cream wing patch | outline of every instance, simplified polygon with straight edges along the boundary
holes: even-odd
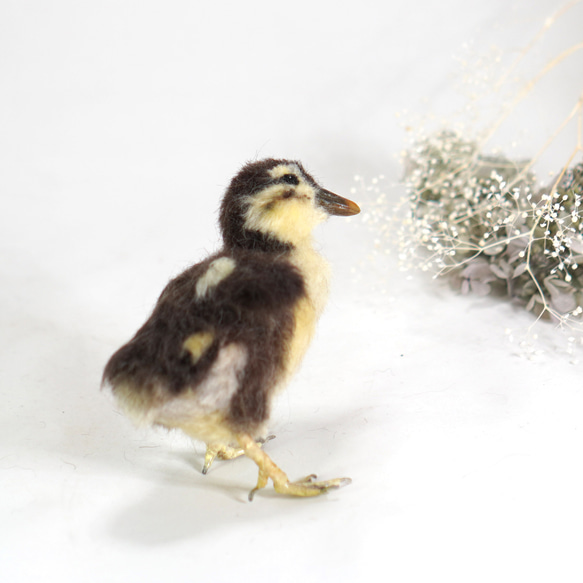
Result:
[[[215,287],[232,273],[237,263],[232,258],[226,257],[221,257],[212,262],[205,273],[200,277],[196,284],[195,292],[197,298],[201,299],[208,295],[212,290]]]
[[[190,336],[183,342],[183,349],[190,353],[193,364],[196,364],[201,357],[212,344],[214,339],[214,334],[210,331],[204,331]]]

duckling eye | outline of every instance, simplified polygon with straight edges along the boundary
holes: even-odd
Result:
[[[281,181],[288,184],[293,185],[297,185],[299,184],[299,180],[297,176],[293,174],[286,174],[281,177]]]

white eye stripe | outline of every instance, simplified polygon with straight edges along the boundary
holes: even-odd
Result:
[[[299,168],[294,164],[282,164],[277,166],[269,171],[269,175],[274,178],[280,178],[287,174],[291,174],[301,178],[302,174]]]

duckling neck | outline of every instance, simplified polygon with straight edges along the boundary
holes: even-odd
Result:
[[[330,266],[323,256],[314,248],[311,238],[296,244],[289,252],[289,260],[299,271],[305,282],[307,298],[314,311],[314,317],[316,321],[321,314],[327,301],[329,292],[330,270]]]
[[[227,248],[240,249],[280,254],[289,252],[294,248],[293,244],[283,241],[262,232],[254,230],[244,229],[236,237],[232,234],[223,236],[224,243]]]
[[[287,256],[287,260],[298,269],[304,281],[306,294],[303,298],[298,301],[294,308],[294,330],[287,350],[284,368],[286,374],[280,386],[284,386],[300,364],[314,334],[317,322],[324,308],[328,296],[329,276],[330,270],[327,262],[313,247],[311,241],[304,244],[296,244]]]

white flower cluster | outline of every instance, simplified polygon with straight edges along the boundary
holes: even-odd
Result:
[[[502,155],[484,156],[476,143],[465,139],[455,132],[441,131],[421,140],[405,154],[405,181],[408,197],[408,210],[398,229],[400,258],[405,267],[414,267],[440,275],[448,275],[463,293],[494,294],[505,295],[519,302],[540,317],[550,317],[562,322],[576,322],[583,311],[583,215],[580,211],[583,195],[583,164],[564,170],[550,187],[538,188],[528,161],[513,161]]]

